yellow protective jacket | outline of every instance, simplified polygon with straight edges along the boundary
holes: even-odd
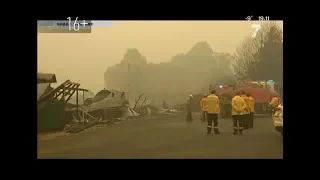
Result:
[[[244,101],[246,105],[245,110],[244,108],[243,114],[249,114],[250,110],[249,107],[249,100],[247,96],[246,95],[242,95],[241,97]]]
[[[219,98],[214,94],[210,94],[207,98],[207,102],[208,106],[207,111],[209,114],[216,114],[220,113],[220,111]]]
[[[202,111],[207,111],[208,109],[208,102],[207,98],[202,98],[200,102],[200,105],[202,109]]]
[[[255,108],[255,101],[253,97],[249,96],[248,98],[249,104],[249,109],[251,113],[254,113],[255,111],[254,112]]]
[[[243,115],[244,110],[246,107],[245,101],[238,95],[236,95],[232,100],[232,115]]]
[[[269,104],[271,105],[272,109],[272,119],[274,122],[275,109],[280,103],[280,98],[276,97],[273,97],[270,103]]]

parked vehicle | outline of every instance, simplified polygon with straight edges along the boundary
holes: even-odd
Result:
[[[283,103],[279,105],[276,109],[275,113],[273,117],[273,124],[276,130],[277,131],[281,133],[283,136]]]
[[[255,113],[258,114],[270,114],[270,110],[268,107],[269,103],[271,99],[274,95],[279,95],[277,91],[278,90],[277,83],[274,82],[270,80],[271,81],[242,81],[235,85],[220,85],[220,86],[216,88],[217,93],[220,98],[221,108],[221,113],[222,117],[231,117],[231,105],[232,97],[234,96],[235,92],[236,91],[243,90],[246,92],[251,94],[251,95],[255,100]]]

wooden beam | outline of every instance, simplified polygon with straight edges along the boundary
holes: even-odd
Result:
[[[136,107],[138,102],[139,102],[141,98],[144,93],[142,93],[142,95],[141,93],[139,97],[135,102],[135,104],[133,109],[135,110]]]
[[[80,86],[80,84],[78,83],[70,82],[73,84]]]
[[[59,94],[63,92],[63,89],[59,89],[57,92],[58,94],[59,92]],[[66,93],[65,91],[65,95],[70,95],[72,93]],[[66,86],[64,89],[67,90]]]
[[[79,95],[78,91],[79,93],[78,89],[79,85],[76,85],[76,109],[77,117],[79,117],[79,106],[78,101],[79,99],[78,100]]]
[[[69,84],[70,84],[70,80],[68,80],[66,81],[60,85],[56,88],[52,90],[38,100],[38,102],[44,101],[49,97],[50,97],[52,93],[55,93],[60,89]]]
[[[88,92],[88,90],[86,89],[78,88],[79,91],[83,91]],[[76,90],[76,88],[65,88],[67,89]]]
[[[62,90],[63,91],[63,95],[62,96],[64,102],[65,100],[65,94],[66,96],[65,92],[65,88],[64,86]]]
[[[62,91],[58,91],[57,95],[56,96],[57,99],[62,93],[66,93],[64,94],[68,95],[70,91],[69,89],[67,92]],[[64,88],[69,88],[71,86],[75,86],[73,84],[69,84],[63,87]],[[60,88],[56,90],[62,89]]]
[[[76,89],[78,86],[77,84],[74,84],[72,88],[67,91],[70,92],[70,95],[65,102],[68,102],[71,98],[74,93],[75,93]]]

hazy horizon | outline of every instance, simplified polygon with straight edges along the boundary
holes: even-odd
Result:
[[[38,72],[49,73],[56,73],[58,84],[68,79],[74,82],[80,83],[82,88],[90,89],[95,93],[104,88],[104,73],[108,67],[120,62],[128,48],[137,48],[142,55],[145,56],[148,62],[157,63],[170,61],[171,57],[179,53],[186,53],[192,46],[201,41],[206,41],[210,45],[214,52],[222,52],[233,53],[238,45],[248,36],[252,36],[254,29],[250,25],[258,21],[158,21],[115,21],[112,26],[104,27],[93,27],[91,34],[38,34]],[[283,24],[282,21],[276,21],[282,28]]]

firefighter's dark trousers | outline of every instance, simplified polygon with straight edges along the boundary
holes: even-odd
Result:
[[[186,117],[186,121],[188,121],[188,122],[193,120],[192,115],[191,108],[189,107],[186,108],[186,114],[187,112]]]
[[[242,120],[243,118],[243,125],[244,129],[248,129],[250,118],[250,114],[245,114],[241,116],[243,116]]]
[[[249,119],[248,128],[253,128],[254,122],[254,114],[252,111],[249,115]]]
[[[212,127],[213,129],[215,134],[220,134],[219,130],[218,129],[218,114],[215,114],[207,113],[207,119],[208,123],[207,130],[208,134],[210,134],[212,130]],[[213,123],[213,126],[212,125]]]
[[[235,115],[231,116],[233,117],[233,124],[234,134],[238,134],[236,133],[240,132],[240,134],[242,134],[243,128],[243,116],[245,115]]]

